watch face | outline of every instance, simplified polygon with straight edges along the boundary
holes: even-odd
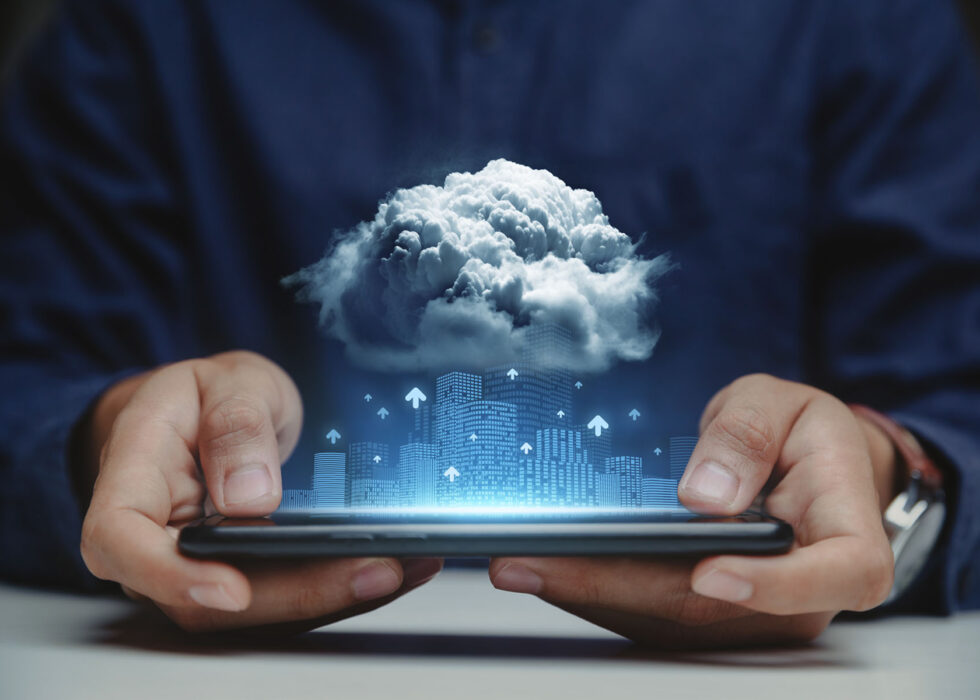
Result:
[[[887,603],[896,598],[910,586],[920,573],[935,545],[941,531],[945,516],[945,505],[939,501],[930,504],[916,521],[895,540],[896,547],[895,558],[895,579],[892,591]]]

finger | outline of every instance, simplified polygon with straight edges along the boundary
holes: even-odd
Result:
[[[245,609],[250,601],[250,590],[245,576],[226,564],[192,561],[178,554],[175,538],[166,528],[175,513],[187,512],[199,506],[204,494],[191,445],[196,435],[199,401],[195,377],[189,363],[181,363],[156,372],[135,392],[128,406],[119,413],[103,450],[102,462],[82,531],[81,551],[86,564],[97,577],[116,581],[134,592],[174,606],[196,604],[231,610]]]
[[[798,416],[816,391],[804,390],[799,385],[763,375],[754,375],[736,381],[711,401],[705,413],[702,433],[678,486],[678,496],[682,503],[693,510],[713,514],[737,514],[747,509],[767,481]]]
[[[254,565],[245,568],[252,590],[252,602],[247,609],[236,612],[202,608],[194,605],[162,605],[163,610],[181,627],[190,631],[200,631],[252,627],[302,621],[316,621],[367,602],[390,596],[403,588],[404,574],[401,566],[396,559],[375,558],[371,559],[319,559],[301,562]]]
[[[86,564],[96,577],[120,582],[126,589],[165,605],[239,611],[248,608],[251,598],[250,586],[245,576],[231,566],[215,562],[201,562],[185,558],[179,554],[175,540],[161,527],[143,514],[131,510],[118,509],[90,514],[83,529],[82,553]]]
[[[273,512],[281,500],[281,464],[295,445],[302,421],[302,410],[298,392],[289,377],[271,362],[251,353],[227,353],[197,365],[195,370],[201,397],[201,414],[198,441],[200,462],[211,498],[218,511],[228,516],[257,516]]]
[[[801,546],[780,557],[720,556],[701,561],[692,574],[692,586],[698,593],[741,604],[759,611],[784,614],[846,609],[863,611],[881,603],[890,591],[893,575],[893,558],[878,511],[872,467],[860,428],[847,407],[837,401],[813,401],[798,419],[798,429],[787,440],[778,470],[786,473],[766,501],[768,511],[792,525]]]
[[[493,585],[500,590],[533,594],[559,607],[578,606],[594,606],[640,616],[670,619],[687,624],[700,624],[710,619],[726,619],[748,615],[750,611],[735,605],[692,595],[690,587],[692,563],[683,561],[621,558],[502,558],[491,561],[489,573]]]

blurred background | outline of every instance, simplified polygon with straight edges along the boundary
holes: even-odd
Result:
[[[0,0],[0,80],[5,80],[19,52],[52,14],[59,4],[58,0]],[[958,0],[963,19],[973,39],[974,46],[980,56],[980,0]]]

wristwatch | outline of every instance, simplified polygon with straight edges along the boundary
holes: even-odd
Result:
[[[888,417],[866,406],[851,404],[852,411],[876,425],[889,437],[908,472],[908,482],[905,489],[888,506],[883,516],[885,531],[889,538],[895,561],[894,585],[884,604],[892,602],[906,591],[922,570],[940,535],[946,514],[943,473],[935,464],[912,433]]]

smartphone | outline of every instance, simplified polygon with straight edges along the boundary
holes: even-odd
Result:
[[[180,531],[179,550],[190,557],[224,559],[254,559],[381,556],[408,557],[563,556],[701,556],[720,553],[775,554],[786,552],[794,542],[792,526],[764,513],[752,511],[732,517],[707,517],[684,510],[515,512],[473,513],[376,510],[368,512],[277,512],[266,518],[242,519],[214,516],[192,523]]]

